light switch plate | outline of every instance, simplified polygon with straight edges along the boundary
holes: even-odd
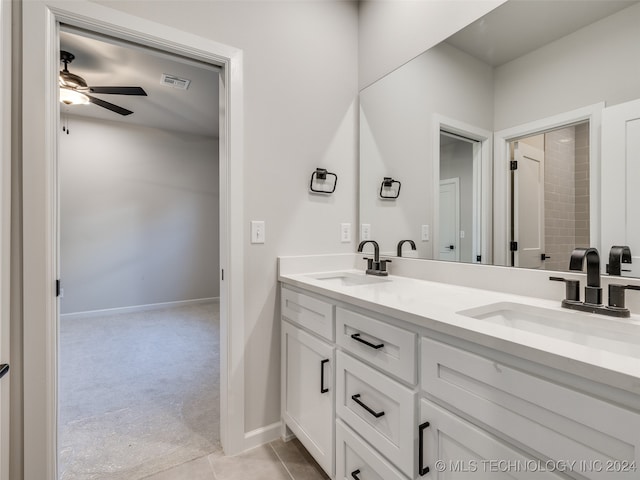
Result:
[[[361,224],[361,228],[360,237],[361,241],[368,240],[372,239],[371,238],[371,225],[369,224]]]
[[[251,244],[265,244],[265,221],[251,221]]]
[[[422,225],[421,236],[421,240],[424,241],[429,241],[429,225]]]
[[[340,228],[340,241],[343,243],[347,243],[351,242],[351,224],[349,223],[341,223]]]

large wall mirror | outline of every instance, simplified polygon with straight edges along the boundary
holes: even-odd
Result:
[[[603,259],[611,245],[601,245],[602,206],[601,171],[607,168],[607,158],[600,159],[601,118],[605,108],[640,98],[640,63],[636,54],[640,41],[640,2],[608,0],[537,1],[509,0],[482,18],[360,91],[360,228],[379,243],[382,254],[396,255],[398,241],[409,239],[416,243],[414,251],[406,241],[401,255],[410,257],[559,270],[568,269],[570,251],[577,246],[597,246]],[[399,182],[398,198],[385,198],[384,178]],[[627,239],[611,240],[623,244]]]

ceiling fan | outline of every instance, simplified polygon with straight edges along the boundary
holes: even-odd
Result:
[[[140,87],[112,86],[88,86],[87,82],[80,76],[69,72],[68,65],[76,58],[72,53],[65,51],[60,51],[60,60],[64,65],[64,69],[59,73],[60,101],[68,105],[73,104],[91,103],[109,110],[124,116],[132,114],[133,112],[117,105],[89,95],[89,93],[98,94],[111,94],[124,95],[147,96],[147,93]]]

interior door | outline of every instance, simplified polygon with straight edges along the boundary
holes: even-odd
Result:
[[[602,124],[602,248],[606,253],[612,245],[628,245],[632,253],[632,264],[624,264],[624,275],[636,277],[640,275],[640,206],[640,99],[603,109]]]
[[[544,151],[522,142],[515,142],[514,149],[514,159],[517,163],[513,172],[513,240],[518,245],[514,247],[514,258],[513,265],[517,267],[534,268],[541,268],[543,261],[540,257],[544,252]]]
[[[459,247],[460,216],[459,195],[459,178],[440,180],[439,220],[439,239],[440,243],[439,258],[441,260],[459,261],[460,256]]]

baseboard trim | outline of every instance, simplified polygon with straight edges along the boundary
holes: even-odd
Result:
[[[69,319],[79,317],[89,318],[109,314],[131,313],[138,312],[156,310],[171,307],[185,306],[211,302],[219,302],[219,297],[209,297],[211,298],[206,298],[186,300],[133,306],[104,309],[90,311],[61,314],[59,319]]]
[[[275,440],[280,437],[281,422],[277,422],[245,433],[244,444],[244,450],[248,450]]]

